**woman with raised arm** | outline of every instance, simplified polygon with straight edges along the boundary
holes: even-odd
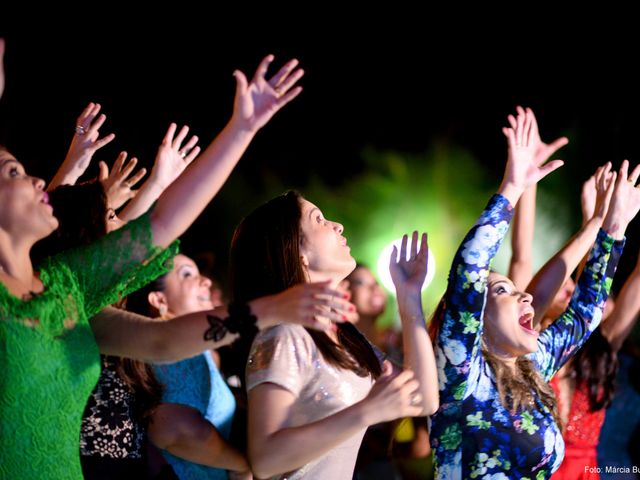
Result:
[[[412,295],[425,278],[427,244],[424,236],[419,251],[416,232],[409,261],[405,259],[407,240],[405,236],[400,260],[391,264],[399,294],[403,326],[405,330],[405,359],[413,370],[393,374],[390,362],[383,365],[377,352],[352,323],[336,324],[327,318],[331,328],[322,333],[295,326],[278,326],[259,333],[253,343],[247,366],[246,378],[248,393],[248,443],[250,463],[255,475],[260,478],[351,479],[359,446],[366,426],[403,417],[424,415],[435,411],[438,402],[434,358],[427,336],[420,300]],[[267,202],[248,215],[237,228],[232,242],[231,259],[232,299],[241,302],[307,282],[327,281],[336,286],[355,268],[341,224],[325,219],[320,209],[293,191]],[[329,315],[331,310],[325,309],[319,315]]]
[[[617,354],[627,336],[633,327],[640,311],[640,263],[635,268],[625,283],[615,304],[610,297],[605,305],[602,322],[577,353],[558,372],[551,381],[558,403],[558,411],[565,444],[565,460],[551,478],[558,479],[599,479],[596,451],[605,417],[605,411],[611,402],[615,391],[614,382],[618,368]],[[543,329],[551,325],[568,303],[565,299],[573,293],[573,282],[569,276],[588,251],[588,243],[594,239],[608,208],[605,192],[611,165],[607,162],[583,185],[581,200],[583,215],[583,227],[535,276],[528,290],[540,299],[541,325]],[[640,173],[640,168],[636,167],[629,177],[629,181],[635,184]]]
[[[533,276],[533,245],[536,208],[537,185],[535,184],[526,189],[519,200],[514,213],[511,245],[512,249],[508,275],[518,289],[525,290]],[[566,145],[569,140],[565,137],[561,137],[548,144],[544,143],[541,139],[536,118],[532,110],[528,108],[527,112],[531,117],[531,140],[534,151],[534,163],[541,166],[559,149]],[[508,120],[512,128],[516,128],[517,123],[514,115],[509,115]],[[518,105],[517,111],[521,115],[525,115],[525,110]]]
[[[562,462],[564,447],[558,424],[555,398],[547,382],[583,343],[600,321],[603,307],[624,241],[624,230],[640,207],[640,195],[627,180],[627,164],[622,165],[611,205],[578,286],[567,310],[551,328],[539,335],[533,327],[534,312],[530,295],[517,289],[509,278],[490,271],[490,263],[507,231],[516,204],[523,191],[560,166],[562,162],[554,161],[542,166],[536,165],[532,137],[532,117],[526,112],[517,116],[515,128],[503,129],[508,139],[509,153],[503,182],[476,224],[466,236],[454,259],[445,296],[433,319],[432,330],[435,335],[441,407],[432,418],[431,440],[436,456],[438,478],[509,478],[534,479],[549,478]]]
[[[21,164],[3,147],[0,152],[0,363],[3,373],[0,379],[0,476],[6,478],[38,478],[45,472],[48,478],[82,478],[78,450],[81,417],[85,403],[99,375],[99,353],[159,361],[183,358],[230,341],[244,328],[237,316],[225,324],[218,316],[226,316],[226,310],[186,315],[177,322],[166,322],[161,325],[141,319],[133,321],[118,315],[89,318],[137,285],[156,276],[143,266],[167,255],[166,248],[190,225],[220,188],[255,134],[277,111],[300,92],[300,87],[292,88],[303,72],[291,73],[296,64],[290,62],[269,82],[264,77],[272,56],[263,60],[250,85],[241,72],[236,72],[237,91],[232,119],[196,163],[165,191],[152,211],[89,246],[63,253],[43,263],[41,270],[35,273],[30,257],[31,245],[56,229],[57,222],[43,189],[45,182],[26,174]],[[282,321],[294,321],[319,326],[312,313],[317,305],[329,303],[326,298],[316,298],[320,294],[333,292],[327,286],[315,284],[251,302],[247,308],[257,317],[258,328]],[[145,278],[140,278],[141,267],[145,269]],[[335,306],[344,309],[345,302]]]

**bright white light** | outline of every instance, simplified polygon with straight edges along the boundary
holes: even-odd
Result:
[[[400,254],[401,238],[389,243],[382,251],[378,258],[377,267],[378,277],[386,289],[394,294],[395,294],[395,287],[393,283],[389,269],[389,263],[394,244],[398,249],[398,255]],[[431,249],[428,250],[428,265],[426,277],[421,289],[423,290],[430,284],[434,277],[435,273],[435,259]],[[412,243],[412,237],[409,236],[407,248],[407,259]],[[420,242],[420,236],[417,241]]]

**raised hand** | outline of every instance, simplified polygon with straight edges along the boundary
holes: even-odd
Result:
[[[410,251],[409,260],[406,259],[408,235],[403,235],[401,243],[400,253],[400,257],[397,256],[398,250],[396,246],[393,247],[389,266],[392,279],[398,293],[402,291],[408,291],[412,293],[420,293],[423,284],[426,277],[428,266],[428,252],[427,233],[422,234],[419,250],[418,247],[418,232],[414,231],[412,235],[412,242]]]
[[[137,159],[134,156],[125,166],[125,161],[127,157],[127,152],[121,152],[117,158],[110,172],[106,163],[102,161],[99,164],[100,171],[98,179],[102,184],[107,198],[108,207],[116,210],[137,194],[137,190],[132,190],[133,186],[139,182],[146,173],[146,169],[142,168],[129,179],[137,163]]]
[[[87,169],[95,152],[109,143],[116,137],[112,132],[101,139],[99,130],[106,120],[106,116],[103,114],[98,115],[102,105],[95,103],[89,103],[77,119],[74,136],[64,161],[56,174],[48,186],[49,191],[60,185],[67,184],[75,184],[78,179]]]
[[[184,170],[198,155],[200,151],[200,147],[196,145],[198,141],[198,137],[194,135],[189,140],[183,147],[182,143],[187,136],[189,129],[185,124],[176,136],[177,124],[171,123],[163,140],[159,148],[150,176],[150,180],[156,183],[161,189],[165,188],[175,180]]]
[[[556,151],[566,145],[569,141],[567,137],[561,137],[546,145],[541,139],[536,118],[533,112],[530,108],[524,109],[520,106],[516,106],[516,110],[519,116],[524,116],[529,115],[531,119],[531,132],[530,139],[531,145],[534,150],[534,161],[539,166],[543,165]],[[517,126],[517,120],[513,115],[509,115],[508,120],[513,130],[516,130]]]
[[[278,73],[268,80],[265,78],[269,65],[274,60],[274,55],[269,55],[263,59],[255,73],[251,83],[248,83],[246,76],[239,69],[234,72],[237,84],[232,121],[243,130],[254,132],[266,124],[275,113],[301,93],[302,87],[293,87],[304,74],[303,69],[295,69],[299,61],[292,59],[281,68]]]
[[[611,181],[615,183],[610,205],[603,223],[603,229],[605,230],[616,239],[621,239],[629,223],[637,214],[640,209],[640,186],[636,187],[636,184],[640,175],[640,165],[636,166],[630,175],[628,174],[629,162],[625,159],[616,175],[614,171]]]
[[[596,170],[593,176],[593,182],[588,181],[583,185],[581,199],[583,215],[587,212],[587,208],[591,210],[591,214],[588,218],[584,218],[585,222],[594,217],[601,225],[607,213],[611,201],[611,197],[615,185],[613,181],[613,172],[611,172],[611,162],[607,162]]]
[[[551,172],[563,165],[562,160],[554,160],[542,165],[538,165],[536,153],[539,146],[536,142],[535,132],[533,128],[534,118],[532,112],[523,111],[517,115],[514,128],[504,127],[503,132],[508,142],[508,158],[500,193],[506,197],[513,206],[525,189],[535,184]]]

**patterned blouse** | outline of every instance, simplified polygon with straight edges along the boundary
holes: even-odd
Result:
[[[533,405],[511,413],[500,401],[493,373],[482,355],[480,346],[487,286],[490,264],[506,233],[514,210],[504,196],[494,195],[476,224],[466,236],[456,254],[449,276],[445,317],[437,339],[436,354],[441,407],[431,418],[431,439],[435,454],[437,479],[479,479],[498,480],[512,478],[538,480],[549,478],[561,463],[564,455],[564,441],[551,413],[536,396]],[[538,350],[528,356],[545,380],[549,380],[580,347],[599,323],[624,241],[617,241],[600,229],[586,266],[567,309],[559,319],[538,337]]]

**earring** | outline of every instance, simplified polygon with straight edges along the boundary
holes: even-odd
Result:
[[[161,317],[163,317],[167,314],[168,310],[167,306],[165,305],[161,305],[159,308],[159,313]]]

